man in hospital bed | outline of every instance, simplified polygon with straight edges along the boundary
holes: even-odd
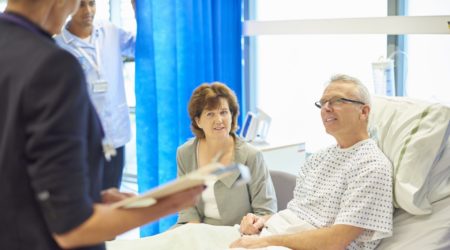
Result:
[[[367,129],[371,104],[368,90],[358,79],[344,75],[337,75],[332,77],[321,98],[315,105],[321,110],[322,120],[327,133],[336,138],[337,144],[312,155],[301,168],[294,192],[294,198],[288,203],[288,208],[273,215],[260,217],[250,213],[242,219],[239,230],[230,226],[226,227],[201,224],[188,224],[155,236],[129,241],[115,241],[108,243],[108,250],[140,249],[189,249],[196,250],[236,248],[289,249],[374,249],[381,239],[392,236],[392,217],[393,213],[392,196],[392,165],[379,148],[374,140],[370,139]]]
[[[294,198],[288,203],[288,208],[272,216],[261,217],[251,214],[246,215],[241,221],[240,230],[242,234],[250,235],[257,234],[262,230],[260,237],[250,236],[244,236],[231,244],[231,247],[254,248],[260,248],[270,246],[282,246],[294,249],[374,249],[379,243],[381,239],[392,235],[392,165],[373,140],[369,138],[367,128],[370,109],[370,97],[366,88],[358,79],[344,75],[334,75],[326,88],[321,99],[314,104],[321,110],[322,121],[327,133],[336,138],[337,144],[312,155],[301,169],[299,174],[294,192]]]

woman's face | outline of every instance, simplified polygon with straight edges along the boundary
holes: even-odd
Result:
[[[232,115],[230,111],[228,101],[224,98],[220,98],[218,107],[215,109],[204,109],[201,114],[196,120],[198,127],[204,131],[205,137],[207,139],[215,139],[226,138],[230,135],[232,120]]]

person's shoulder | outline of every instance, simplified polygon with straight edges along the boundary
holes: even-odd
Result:
[[[239,163],[244,164],[251,168],[253,168],[252,167],[254,163],[263,162],[264,158],[261,150],[258,149],[258,148],[251,144],[245,141],[241,138],[237,136],[235,138],[235,161]]]
[[[237,136],[235,138],[235,145],[237,150],[242,151],[251,156],[254,156],[262,152],[255,146],[243,140],[241,137]]]
[[[2,28],[1,33],[9,34],[8,35],[7,39],[17,41],[15,46],[19,47],[22,52],[30,53],[31,52],[30,56],[35,54],[39,54],[39,50],[48,51],[54,50],[57,46],[54,41],[50,36],[46,35],[38,35],[25,29],[19,28],[10,25],[6,25]],[[26,46],[23,45],[26,44]]]
[[[51,38],[47,39],[43,37],[40,38],[34,35],[35,36],[30,36],[30,40],[27,40],[27,46],[24,46],[24,53],[27,53],[29,61],[37,67],[45,67],[46,62],[47,63],[52,65],[50,69],[51,71],[56,64],[61,65],[69,65],[72,67],[80,67],[75,57],[71,53],[64,49],[59,46],[56,41]],[[70,74],[70,72],[66,72],[64,73]]]
[[[392,164],[390,160],[388,158],[378,146],[376,142],[372,139],[367,139],[360,147],[359,153],[360,155],[356,158],[359,159],[363,166],[367,167],[368,168],[372,168],[381,169],[382,171],[386,171],[391,169]]]
[[[49,60],[56,61],[60,64],[64,64],[73,66],[74,67],[80,67],[80,66],[77,60],[72,53],[60,47],[56,44],[53,43],[53,46],[48,50],[48,54]]]
[[[80,93],[85,91],[85,84],[81,84],[84,80],[84,74],[82,69],[76,58],[69,52],[56,46],[43,56],[40,62],[41,66],[39,67],[42,69],[40,75],[51,77],[53,78],[47,80],[52,81],[57,81],[60,87],[60,90],[64,89],[66,93]],[[55,72],[51,74],[46,74],[42,72],[49,69]]]
[[[71,92],[78,93],[83,92],[86,84],[78,84],[84,82],[84,73],[77,59],[69,52],[59,47],[54,42],[49,45],[42,46],[38,53],[33,53],[33,56],[29,56],[28,58],[31,62],[24,66],[28,68],[27,72],[34,75],[32,76],[36,79],[41,79],[36,81],[39,84],[34,84],[34,80],[28,83],[36,87],[44,87],[42,88],[53,86],[57,82],[60,90],[64,89],[66,94]],[[30,67],[26,66],[30,64]]]
[[[193,151],[195,150],[197,143],[198,140],[195,137],[188,139],[186,142],[179,146],[177,150],[178,154],[184,155],[183,154],[194,152]]]
[[[360,152],[363,154],[367,154],[369,158],[370,156],[384,159],[387,158],[381,149],[378,145],[376,141],[370,138],[366,140],[365,140],[360,147]]]

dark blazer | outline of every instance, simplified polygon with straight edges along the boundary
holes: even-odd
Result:
[[[103,159],[101,140],[102,132],[98,119],[88,97],[85,80],[81,67],[72,55],[56,46],[50,35],[21,17],[28,27],[0,18],[0,226],[0,249],[16,250],[22,249],[46,250],[59,248],[51,234],[60,234],[70,231],[85,221],[93,212],[93,203],[100,200],[101,166]],[[86,249],[104,249],[104,244],[100,244]]]
[[[201,199],[196,206],[180,211],[178,221],[180,224],[192,221],[196,221],[214,225],[226,225],[231,226],[235,224],[240,224],[242,217],[248,213],[253,213],[257,215],[263,215],[272,214],[277,212],[277,204],[276,195],[270,175],[262,154],[260,151],[237,136],[235,142],[234,162],[244,164],[249,168],[252,179],[247,185],[234,187],[233,185],[239,177],[239,173],[234,173],[224,178],[217,181],[214,185],[214,192],[221,220],[205,217],[204,212],[204,204]],[[178,176],[182,176],[197,169],[198,168],[196,152],[198,143],[198,139],[191,139],[177,149],[177,155]]]

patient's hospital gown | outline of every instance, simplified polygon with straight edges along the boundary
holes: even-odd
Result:
[[[299,218],[311,224],[317,228],[327,227],[336,224],[344,224],[364,228],[364,233],[351,243],[347,249],[374,249],[381,239],[392,235],[392,216],[393,212],[392,199],[392,165],[372,139],[367,139],[356,144],[349,148],[342,149],[338,146],[329,147],[311,156],[300,170],[299,176],[294,191],[294,199],[288,203],[288,208],[296,214]]]

